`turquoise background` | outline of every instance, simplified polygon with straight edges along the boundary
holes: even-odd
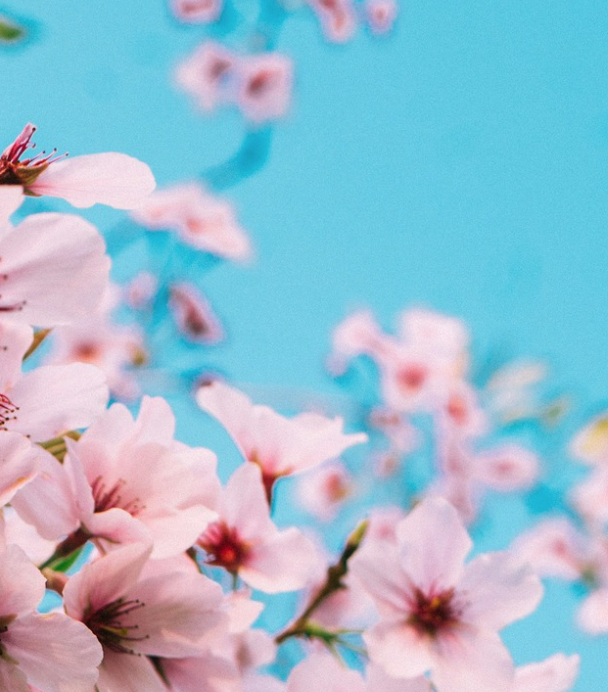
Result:
[[[543,358],[551,365],[556,385],[574,394],[576,405],[562,438],[605,402],[608,379],[607,259],[608,171],[608,4],[589,0],[471,0],[463,2],[403,1],[396,30],[388,39],[375,40],[363,32],[348,46],[328,46],[313,15],[303,8],[286,22],[277,47],[293,57],[296,67],[296,92],[290,117],[275,127],[269,160],[259,173],[226,191],[256,247],[257,261],[247,268],[222,263],[200,281],[230,331],[229,343],[201,356],[201,366],[218,366],[257,397],[280,405],[296,392],[318,391],[335,398],[337,390],[321,368],[333,325],[356,306],[369,305],[387,326],[402,307],[419,304],[462,317],[472,328],[478,354],[496,346],[513,355]],[[104,2],[18,0],[0,3],[0,9],[34,20],[32,39],[26,46],[0,50],[0,135],[8,145],[28,120],[39,125],[38,144],[76,154],[112,150],[127,152],[149,162],[161,185],[194,176],[229,157],[240,146],[245,126],[237,112],[225,111],[203,117],[171,83],[171,69],[209,33],[205,28],[181,26],[172,19],[162,0],[108,0]],[[570,588],[553,582],[539,611],[505,634],[518,662],[534,661],[559,650],[583,654],[582,672],[575,690],[588,692],[605,688],[608,641],[586,637],[571,626],[578,595]],[[534,506],[520,498],[494,498],[479,536],[481,549],[500,549],[531,520]],[[223,433],[182,397],[173,396],[183,440],[215,447],[233,464],[237,456]],[[97,207],[86,214],[107,231],[123,218],[121,213]],[[254,0],[241,0],[238,8],[246,19],[256,16]],[[545,450],[548,466],[562,458],[554,441]],[[243,45],[247,30],[235,33],[232,45]]]

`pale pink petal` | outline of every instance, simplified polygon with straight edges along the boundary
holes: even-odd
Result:
[[[66,611],[70,616],[83,621],[87,614],[91,613],[123,596],[133,585],[137,580],[141,571],[151,552],[151,546],[143,544],[134,544],[120,548],[90,564],[86,565],[75,575],[71,577],[64,591],[64,603]]]
[[[472,546],[472,542],[454,507],[440,498],[430,498],[422,501],[397,527],[397,535],[402,561],[407,573],[418,588],[440,590],[453,587],[458,581],[463,571],[465,558]]]
[[[375,540],[370,536],[350,560],[350,570],[361,583],[363,587],[373,598],[381,614],[387,617],[407,616],[411,609],[411,599],[413,588],[411,581],[401,565],[397,547],[386,540]]]
[[[92,498],[90,490],[82,496],[77,497],[70,479],[70,475],[65,466],[57,461],[52,455],[45,453],[40,460],[40,472],[33,482],[29,485],[13,499],[13,506],[23,520],[35,527],[42,537],[55,542],[79,528],[82,516],[82,512],[79,505],[87,502],[92,510]]]
[[[11,401],[20,408],[18,415],[7,424],[8,428],[29,436],[36,441],[43,441],[51,439],[65,432],[87,426],[104,411],[108,398],[108,390],[103,373],[94,366],[79,363],[63,366],[42,366],[24,375],[11,390]]]
[[[147,657],[114,652],[105,650],[104,659],[99,670],[99,680],[96,687],[99,692],[167,692],[167,688]]]
[[[509,652],[494,632],[481,632],[462,633],[455,636],[448,635],[439,639],[432,668],[432,681],[438,692],[480,692],[480,690],[490,690],[494,692],[512,692],[514,668]]]
[[[0,236],[0,250],[3,277],[0,306],[19,306],[13,311],[6,311],[6,319],[19,319],[38,326],[47,327],[67,323],[86,316],[99,304],[108,281],[110,259],[105,253],[105,242],[95,227],[80,217],[64,214],[47,213],[32,215],[10,231]]]
[[[17,546],[9,546],[5,549],[0,550],[0,618],[25,615],[36,609],[45,594],[45,579],[40,572],[31,562],[22,549]]]
[[[270,512],[262,483],[262,477],[260,469],[257,465],[245,463],[236,470],[229,480],[225,490],[222,516],[229,526],[236,528],[241,538],[245,541],[258,541],[262,538],[269,538],[277,530],[270,518]]]
[[[467,620],[482,628],[498,630],[511,623],[524,617],[535,610],[543,596],[543,588],[539,579],[528,566],[523,566],[508,552],[481,555],[473,560],[466,566],[464,576],[458,586],[459,591],[465,598],[471,593],[470,601],[463,616]]]
[[[365,692],[365,685],[361,676],[358,672],[349,669],[328,654],[314,654],[301,662],[292,670],[287,683],[287,692],[309,692],[314,689],[326,692]]]
[[[39,447],[34,445],[27,439],[17,433],[2,432],[0,436],[0,507],[10,502],[13,497],[18,490],[33,480],[37,473],[42,459],[48,455]]]
[[[241,678],[235,666],[227,660],[208,653],[199,657],[191,657],[183,659],[164,658],[161,663],[163,671],[169,681],[173,692],[242,692]]]
[[[371,665],[368,669],[366,677],[367,682],[366,687],[366,692],[432,692],[431,684],[425,677],[418,677],[410,679],[399,679],[388,676],[384,670],[378,666]]]
[[[509,492],[522,489],[530,489],[538,479],[540,472],[540,466],[538,458],[535,454],[518,445],[510,444],[505,444],[494,449],[486,450],[474,457],[472,471],[476,479],[493,489],[504,492]]]
[[[253,548],[252,552],[239,572],[244,581],[254,588],[258,589],[267,593],[277,593],[296,590],[304,587],[310,579],[316,568],[319,557],[312,543],[297,528],[291,528],[280,532],[273,538]]]
[[[102,649],[97,639],[85,625],[59,613],[42,615],[34,614],[20,618],[10,625],[7,633],[2,635],[2,644],[8,655],[19,662],[19,666],[25,673],[30,684],[34,685],[44,692],[90,692],[98,677],[98,667],[102,658]]]
[[[30,326],[16,322],[6,321],[0,321],[0,392],[7,393],[21,376],[21,370],[24,356],[32,343],[33,337],[33,331]]]
[[[226,629],[227,623],[227,616],[219,611],[222,601],[222,591],[220,586],[203,575],[175,571],[169,578],[166,573],[146,579],[133,586],[129,593],[129,598],[136,598],[145,605],[134,614],[134,620],[137,624],[139,639],[131,643],[135,652],[162,657],[184,657],[206,652],[210,640]]]
[[[603,588],[594,591],[588,596],[584,600],[579,609],[577,616],[577,623],[582,630],[590,634],[595,635],[604,634],[608,633],[608,588]]]
[[[557,577],[571,581],[579,578],[585,559],[585,537],[577,529],[571,521],[565,518],[556,518],[543,521],[519,536],[512,544],[511,551],[521,562],[529,564],[534,571],[542,577],[547,576]]]
[[[10,216],[20,207],[23,200],[23,190],[21,186],[17,185],[2,185],[0,188],[0,229],[8,222]]]
[[[96,512],[83,521],[83,528],[96,539],[105,550],[124,544],[137,543],[152,543],[152,536],[146,525],[121,508],[112,508],[102,512]]]
[[[515,684],[512,692],[568,692],[572,688],[578,674],[580,659],[579,655],[566,656],[560,653],[550,657],[542,662],[531,664],[516,668],[515,675]]]
[[[421,675],[430,669],[433,663],[429,640],[404,622],[390,622],[386,621],[374,626],[365,632],[363,636],[368,649],[370,660],[384,669],[391,677],[406,678],[413,678]]]
[[[121,153],[110,152],[75,157],[56,162],[49,166],[28,189],[35,194],[61,197],[77,208],[89,207],[97,203],[108,205],[120,209],[134,209],[155,189],[155,180],[149,167],[141,161]]]

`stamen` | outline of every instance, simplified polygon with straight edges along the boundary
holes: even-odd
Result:
[[[139,629],[138,624],[124,624],[124,619],[132,613],[145,607],[145,603],[135,599],[125,601],[124,598],[119,598],[103,607],[88,617],[85,623],[96,636],[103,646],[115,652],[133,655],[141,655],[124,642],[132,642],[147,640],[150,635],[133,636],[133,632]]]
[[[6,430],[6,423],[12,420],[16,420],[17,416],[15,414],[19,409],[19,407],[14,405],[10,399],[4,394],[0,393],[0,430]]]

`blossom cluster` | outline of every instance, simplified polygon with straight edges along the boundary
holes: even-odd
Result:
[[[178,232],[188,233],[190,214],[204,213],[206,199],[193,187],[149,197],[155,182],[147,165],[119,153],[66,158],[49,155],[30,156],[34,128],[30,125],[0,157],[0,247],[2,291],[0,297],[0,508],[0,683],[9,692],[113,692],[131,690],[190,692],[303,692],[315,684],[330,691],[470,692],[488,688],[498,692],[566,692],[575,679],[579,657],[558,654],[542,662],[516,667],[498,632],[534,610],[543,594],[540,579],[512,552],[485,554],[466,562],[472,543],[450,485],[472,481],[462,465],[445,462],[443,483],[413,508],[373,513],[352,532],[336,562],[327,559],[319,542],[298,527],[275,524],[276,485],[289,476],[309,473],[368,440],[365,433],[345,433],[343,420],[305,411],[289,419],[221,381],[205,382],[195,392],[198,405],[225,426],[243,460],[223,486],[214,452],[175,440],[175,417],[163,397],[143,397],[136,417],[122,402],[108,405],[111,367],[97,368],[98,356],[85,348],[70,353],[70,330],[113,332],[97,318],[111,309],[110,260],[98,230],[78,215],[53,213],[33,214],[12,225],[27,196],[54,195],[82,208],[98,202],[135,210],[140,219],[170,219]],[[467,449],[484,428],[483,416],[466,381],[465,334],[458,322],[427,314],[406,313],[402,343],[356,322],[339,329],[336,355],[374,354],[381,364],[387,400],[402,414],[421,407],[433,414],[447,448]],[[497,485],[520,487],[535,471],[535,462],[516,449],[496,460],[489,454],[472,464],[476,478],[490,478]],[[273,595],[301,590],[301,609],[274,634],[253,626]],[[188,289],[175,285],[172,294],[176,315],[195,337],[208,337],[213,328],[199,328]],[[301,662],[275,676],[263,669],[276,659],[278,648],[291,639],[303,643]],[[152,276],[129,291],[133,305],[145,304],[155,289]],[[49,329],[60,335],[45,363],[31,366]],[[361,666],[351,669],[333,655],[349,647],[361,655]],[[122,349],[139,347],[134,334],[112,335]],[[234,228],[230,248],[243,239]],[[51,608],[44,591],[56,594]]]

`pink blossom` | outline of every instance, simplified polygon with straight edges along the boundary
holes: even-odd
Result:
[[[536,607],[542,594],[542,587],[537,577],[519,565],[506,553],[482,555],[465,565],[464,560],[472,544],[454,508],[442,499],[424,499],[397,527],[397,547],[391,548],[386,542],[378,543],[376,551],[372,546],[352,559],[352,569],[375,600],[382,620],[364,634],[371,660],[393,677],[414,678],[429,670],[438,692],[471,692],[481,689],[509,692],[513,683],[514,667],[510,656],[497,634],[504,626],[526,615]]]
[[[236,101],[246,118],[254,122],[263,122],[279,119],[286,115],[290,103],[293,84],[293,67],[291,59],[278,53],[264,53],[256,55],[249,55],[240,59],[238,85],[236,93]]]
[[[210,524],[198,539],[198,546],[205,551],[206,564],[222,567],[232,574],[238,575],[251,587],[269,593],[276,593],[296,590],[303,587],[315,569],[317,557],[313,545],[295,527],[280,531],[272,521],[259,466],[252,464],[244,464],[234,473],[221,496],[217,510],[219,518]]]
[[[504,444],[492,449],[485,450],[475,455],[473,462],[473,468],[472,472],[476,480],[493,489],[504,492],[531,488],[538,479],[540,471],[538,458],[535,454],[518,445],[512,444]]]
[[[151,195],[142,206],[133,212],[133,218],[139,223],[151,230],[174,230],[183,242],[199,250],[221,257],[237,261],[244,261],[251,258],[252,252],[249,240],[237,221],[232,206],[227,202],[210,194],[199,183],[189,183],[164,188]]]
[[[365,4],[365,12],[368,23],[373,33],[378,35],[387,33],[392,29],[398,13],[398,6],[395,0],[368,0]]]
[[[136,207],[155,188],[155,180],[148,166],[140,161],[122,153],[105,153],[81,156],[70,159],[61,159],[54,150],[49,156],[44,152],[31,158],[23,159],[24,154],[35,146],[30,142],[36,128],[29,123],[13,144],[6,149],[0,157],[0,185],[19,185],[27,194],[39,196],[43,195],[63,198],[76,207],[89,207],[99,202],[120,209],[130,209]]]
[[[63,214],[46,213],[33,215],[13,228],[8,224],[0,228],[1,285],[0,314],[3,319],[19,320],[42,327],[49,327],[70,322],[85,315],[97,306],[107,285],[110,261],[105,252],[105,243],[95,227],[79,217]]]
[[[376,360],[380,360],[395,350],[396,342],[383,333],[370,310],[360,310],[351,314],[335,327],[332,336],[332,352],[329,362],[330,369],[335,374],[341,374],[346,368],[350,360],[360,355],[367,355]]]
[[[608,522],[608,466],[597,466],[589,477],[574,487],[570,494],[571,501],[578,513],[590,523],[599,526],[601,526]]]
[[[332,42],[342,43],[351,39],[356,31],[357,25],[357,19],[353,4],[348,0],[309,0],[310,5],[319,18],[323,27],[323,31],[327,39]]]
[[[101,647],[95,638],[85,626],[60,613],[41,615],[35,611],[45,592],[45,579],[18,546],[0,546],[0,630],[2,634],[2,656],[0,660],[0,689],[12,692],[29,692],[31,684],[42,692],[90,692],[98,677],[97,667],[102,657]]]
[[[438,356],[451,360],[455,363],[456,371],[463,374],[467,366],[470,336],[465,324],[459,319],[429,310],[418,308],[403,311],[399,318],[399,336],[401,342],[432,351]]]
[[[222,0],[173,0],[172,5],[173,13],[182,21],[188,23],[210,23],[215,21],[219,18],[222,8]]]
[[[512,546],[512,551],[522,562],[527,563],[541,576],[551,576],[569,580],[575,580],[579,578],[587,560],[587,542],[585,538],[567,518],[547,519],[520,535],[514,542]]]
[[[193,54],[179,65],[175,75],[177,84],[194,97],[198,106],[203,110],[213,110],[216,106],[234,101],[238,56],[224,46],[213,41],[208,41],[197,48]]]
[[[175,556],[188,549],[215,514],[208,508],[215,502],[220,485],[215,473],[216,458],[209,450],[189,448],[173,440],[174,416],[164,399],[144,397],[136,421],[122,404],[115,404],[88,429],[77,442],[69,441],[68,452],[62,465],[52,460],[44,466],[44,473],[14,500],[14,506],[23,518],[34,525],[44,538],[56,540],[67,534],[72,534],[65,542],[71,546],[73,541],[81,545],[89,538],[94,538],[106,549],[116,544],[153,539],[155,558]]]
[[[100,692],[113,692],[117,690],[144,690],[148,692],[166,692],[166,687],[147,657],[178,658],[205,652],[212,640],[225,629],[225,617],[220,611],[222,599],[221,587],[202,575],[178,570],[168,574],[165,569],[155,575],[153,563],[145,567],[152,549],[144,545],[136,544],[120,548],[86,566],[70,580],[64,590],[64,603],[66,611],[71,617],[84,623],[96,636],[104,651],[97,686]]]
[[[541,662],[518,667],[515,672],[515,682],[512,692],[568,692],[574,684],[578,671],[580,659],[578,655],[566,656],[562,654],[556,654]]]
[[[210,345],[217,343],[224,338],[224,333],[221,325],[208,302],[194,285],[186,282],[180,282],[169,285],[169,307],[180,332],[190,341],[201,344]]]
[[[158,290],[158,278],[150,272],[145,271],[141,271],[123,288],[123,298],[125,303],[133,310],[143,310],[147,309],[151,306],[152,301]]]
[[[577,616],[577,623],[582,630],[593,635],[608,634],[608,587],[595,589],[591,594],[586,597],[580,607]]]
[[[342,505],[352,494],[354,490],[354,479],[345,466],[338,461],[315,470],[301,479],[298,486],[299,501],[308,512],[324,521],[329,521],[334,518]]]
[[[62,366],[43,366],[21,375],[23,356],[31,344],[33,335],[31,328],[17,323],[0,323],[0,430],[11,430],[27,436],[36,441],[48,440],[68,431],[88,426],[104,411],[108,398],[108,390],[102,373],[95,367],[81,363]]]
[[[220,382],[215,382],[199,389],[196,396],[199,406],[218,420],[226,429],[238,447],[245,459],[258,465],[262,469],[265,486],[269,495],[274,483],[278,478],[310,469],[341,454],[347,448],[366,441],[368,437],[364,434],[344,435],[342,418],[329,419],[314,413],[302,413],[292,418],[285,418],[267,406],[253,405],[249,398],[240,392]]]
[[[241,56],[235,54],[220,44],[213,42],[207,42],[200,47],[177,68],[176,79],[178,85],[193,96],[198,106],[204,110],[210,110],[219,105],[232,104],[238,106],[242,111],[245,117],[254,122],[263,122],[283,117],[287,112],[291,98],[293,75],[292,61],[287,57],[278,53],[265,53]]]

